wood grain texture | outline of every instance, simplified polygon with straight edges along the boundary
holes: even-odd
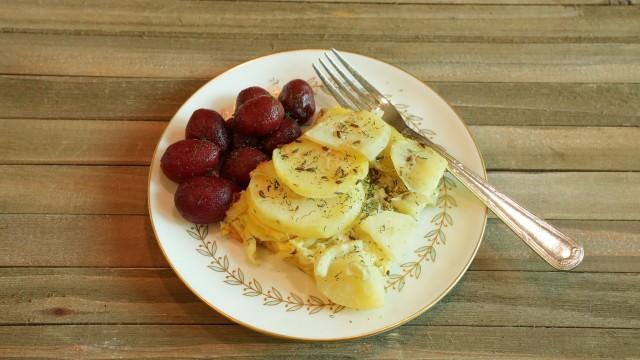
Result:
[[[632,220],[640,220],[640,204],[637,200],[640,196],[640,173],[624,173],[558,172],[525,173],[507,172],[489,172],[489,179],[490,183],[523,206],[541,217],[549,219]]]
[[[579,241],[585,248],[585,258],[575,271],[604,272],[640,272],[640,221],[593,221],[553,220],[549,222],[564,233]],[[540,258],[521,240],[497,219],[489,219],[482,244],[472,264],[471,269],[478,270],[521,270],[525,271],[550,270],[550,266]]]
[[[0,351],[8,357],[63,359],[81,357],[95,359],[108,357],[127,358],[175,358],[190,359],[213,358],[258,358],[265,357],[282,359],[313,358],[408,359],[440,359],[444,358],[505,359],[557,358],[565,357],[599,359],[614,358],[632,358],[637,355],[639,330],[635,329],[507,328],[441,326],[427,327],[405,326],[393,331],[374,337],[350,341],[327,343],[309,343],[271,338],[237,326],[215,325],[178,326],[164,325],[75,325],[69,326],[0,327],[0,336],[3,340]]]
[[[493,126],[475,126],[470,128],[482,153],[488,169],[565,170],[640,170],[640,127],[629,128],[591,127],[515,127]]]
[[[146,203],[147,167],[120,166],[116,167],[94,166],[7,165],[0,165],[0,213],[102,214],[143,214],[147,212]],[[489,180],[498,188],[535,213],[543,217],[553,219],[620,220],[640,220],[640,206],[637,200],[640,196],[640,173],[635,172],[570,172],[552,173],[489,172]]]
[[[470,129],[478,144],[488,169],[533,170],[585,170],[640,171],[640,141],[640,127],[524,127],[502,126],[471,126]],[[0,164],[85,164],[108,165],[148,165],[166,123],[157,121],[103,121],[65,120],[49,121],[18,119],[0,119]]]
[[[414,41],[419,40],[460,41],[575,42],[582,41],[605,42],[639,42],[640,35],[635,29],[640,28],[640,9],[633,7],[505,6],[418,5],[408,4],[399,6],[359,3],[337,5],[326,3],[290,3],[285,5],[267,2],[180,2],[175,0],[102,3],[94,0],[81,3],[65,1],[46,3],[28,1],[5,3],[0,14],[1,30],[10,32],[70,33],[75,34],[166,36],[197,36],[235,38],[250,38],[254,40],[270,40],[274,38],[303,38],[308,41],[316,39],[331,40],[345,39],[362,41],[382,38],[389,41]],[[304,26],[295,27],[290,25],[293,19]]]
[[[0,213],[51,213],[74,214],[143,214],[147,212],[146,200],[148,168],[144,167],[132,167],[122,166],[114,167],[92,166],[59,166],[1,165],[0,170]]]
[[[427,82],[430,86],[452,105],[466,123],[476,125],[528,125],[551,126],[555,125],[572,126],[582,126],[623,125],[640,126],[640,84],[615,84],[507,83],[457,83]]]
[[[461,116],[469,125],[568,125],[613,126],[627,125],[640,126],[640,84],[569,84],[547,83],[460,83],[428,82]],[[0,106],[3,110],[0,118],[15,119],[57,119],[152,120],[169,120],[177,110],[206,80],[144,79],[87,77],[29,76],[0,76]]]
[[[466,4],[499,5],[622,5],[626,1],[615,2],[607,0],[399,0],[369,0],[368,3],[374,3],[387,4],[391,3],[396,4]],[[320,2],[337,4],[346,3],[359,3],[363,0],[271,0],[269,1],[286,3],[293,2]],[[216,1],[214,0],[203,0],[206,1]]]
[[[600,43],[477,43],[427,42],[421,39],[410,42],[385,41],[379,36],[369,41],[348,39],[338,40],[323,37],[313,40],[306,37],[299,39],[286,39],[280,35],[267,41],[252,39],[244,35],[236,39],[223,36],[212,38],[193,37],[175,38],[136,36],[99,36],[56,34],[26,34],[0,33],[0,46],[9,56],[0,57],[0,74],[147,77],[198,78],[208,79],[231,67],[256,57],[282,51],[310,48],[334,48],[369,55],[404,69],[422,80],[432,81],[483,82],[541,82],[580,83],[601,82],[640,83],[640,69],[637,65],[637,59],[640,55],[640,44]],[[632,28],[628,23],[620,28]]]
[[[148,216],[114,215],[50,215],[28,214],[2,214],[0,218],[0,267],[26,266],[129,267],[169,267],[158,245]]]
[[[169,267],[158,246],[148,217],[143,215],[73,215],[1,214],[0,219],[0,267],[24,266],[31,267]],[[600,272],[640,272],[640,221],[594,221],[552,220],[552,224],[584,245],[587,255],[577,271]],[[482,244],[471,266],[471,270],[505,270],[546,271],[552,269],[535,254],[504,225],[497,220],[489,219]]]
[[[106,121],[60,120],[50,121],[18,119],[14,120],[0,120],[0,163],[11,164],[88,164],[111,165],[149,165],[157,143],[167,123],[155,121]]]
[[[168,120],[189,97],[206,81],[198,80],[131,79],[113,78],[59,77],[0,76],[0,107],[4,110],[2,116],[8,118],[84,119],[103,119],[136,120],[159,119]]]
[[[89,323],[112,324],[227,324],[231,322],[211,309],[188,290],[170,269],[150,269],[6,268],[0,270],[0,282],[3,292],[0,297],[0,324],[80,324]],[[470,271],[449,295],[426,313],[411,322],[412,325],[517,326],[552,327],[640,328],[640,312],[636,305],[640,300],[640,274],[565,273],[561,272],[530,273],[515,271]],[[223,281],[216,273],[210,272],[211,281]],[[528,313],[536,313],[536,317],[522,316]],[[265,311],[282,311],[278,309],[265,308]],[[238,289],[229,286],[230,293]]]

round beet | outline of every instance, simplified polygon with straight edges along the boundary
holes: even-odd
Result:
[[[269,92],[263,88],[257,86],[254,86],[243,89],[239,93],[236,100],[236,110],[247,101],[256,97],[261,96],[272,96]]]
[[[235,131],[248,135],[255,136],[263,136],[268,134],[278,128],[281,124],[284,118],[284,109],[278,100],[270,96],[260,96],[247,101],[241,106],[237,110],[234,116],[235,119],[234,126]]]
[[[282,125],[277,129],[266,137],[263,141],[263,146],[266,152],[270,153],[276,148],[282,145],[289,143],[301,136],[301,129],[295,121],[284,121]]]
[[[230,137],[226,127],[226,123],[220,114],[215,111],[207,109],[199,109],[193,112],[186,127],[185,136],[188,139],[196,139],[207,140],[219,146],[222,151],[224,151],[230,146]]]
[[[257,149],[252,147],[246,147],[244,148],[235,149],[228,154],[228,155],[222,166],[221,172],[221,176],[231,180],[244,189],[249,184],[250,178],[250,172],[254,170],[260,162],[268,160],[268,157],[264,153]]]
[[[285,84],[278,98],[278,99],[282,104],[286,112],[290,114],[294,118],[301,124],[306,123],[314,115],[316,107],[312,87],[305,81],[300,79],[296,79]]]
[[[215,176],[206,177],[204,176],[198,176],[185,181],[178,186],[174,198],[175,205],[180,214],[187,220],[196,224],[207,224],[220,221],[224,218],[226,212],[232,204],[234,194],[236,187],[231,181]]]
[[[210,171],[220,162],[221,152],[219,147],[213,143],[208,141],[195,139],[185,139],[177,142],[169,146],[165,151],[161,159],[160,165],[165,175],[174,182],[180,183],[192,177],[202,175]]]

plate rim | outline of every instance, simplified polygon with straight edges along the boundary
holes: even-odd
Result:
[[[212,304],[201,296],[180,274],[167,254],[159,239],[152,213],[150,190],[152,177],[152,167],[158,156],[158,149],[160,145],[160,141],[165,135],[170,123],[181,109],[188,102],[207,85],[221,76],[238,68],[271,56],[279,55],[296,52],[315,52],[330,51],[330,49],[312,48],[304,48],[275,52],[253,58],[230,67],[221,72],[207,81],[191,94],[176,111],[159,137],[150,163],[147,184],[147,208],[152,229],[157,243],[164,257],[177,277],[195,296],[212,309],[232,322],[259,333],[281,339],[294,340],[304,342],[330,342],[345,341],[374,336],[392,330],[409,322],[424,313],[436,304],[452,290],[466,273],[474,259],[482,243],[488,219],[488,209],[485,205],[481,231],[476,246],[464,267],[447,288],[432,301],[411,315],[401,320],[387,326],[357,335],[333,338],[312,338],[289,336],[263,329],[235,318]],[[480,160],[483,172],[479,174],[485,181],[487,178],[487,172],[485,160],[481,151],[467,124],[451,105],[434,90],[415,76],[402,68],[370,56],[350,51],[339,51],[342,53],[360,56],[377,62],[381,62],[394,68],[419,81],[428,88],[451,109],[462,124],[473,143]]]

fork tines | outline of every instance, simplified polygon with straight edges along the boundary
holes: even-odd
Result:
[[[331,49],[331,52],[323,53],[327,61],[322,58],[318,58],[320,66],[312,64],[313,68],[324,85],[331,93],[336,100],[341,106],[355,110],[372,110],[378,108],[379,104],[387,102],[386,98],[377,90],[335,49]]]

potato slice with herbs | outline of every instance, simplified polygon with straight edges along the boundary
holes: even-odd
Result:
[[[247,190],[248,196],[249,211],[266,225],[286,233],[311,238],[325,238],[333,236],[345,230],[359,215],[364,199],[364,189],[362,183],[354,184],[346,193],[330,198],[323,199],[309,198],[300,195],[293,191],[276,177],[276,173],[272,162],[265,162],[260,164],[252,174],[252,178]]]
[[[330,198],[342,195],[352,190],[356,184],[366,177],[368,170],[368,164],[367,159],[355,152],[344,152],[332,149],[309,140],[298,140],[273,151],[273,164],[278,178],[292,190],[299,195],[311,198]]]
[[[364,250],[362,241],[356,240],[336,245],[330,248],[321,255],[316,263],[315,270],[316,283],[323,294],[337,304],[356,309],[368,309],[380,307],[384,304],[385,292],[385,282],[382,273],[373,263],[373,256]]]
[[[391,127],[387,124],[378,116],[368,111],[361,111],[357,112],[340,108],[340,110],[332,110],[325,113],[312,128],[305,132],[304,137],[312,140],[317,143],[339,150],[355,150],[365,156],[368,160],[373,162],[387,144],[391,135]]]
[[[411,217],[407,215],[392,211],[383,211],[365,218],[359,225],[359,229],[370,237],[390,259],[397,262],[401,260],[411,239],[416,236],[417,226],[416,221]]]
[[[392,205],[398,212],[417,218],[421,211],[428,205],[433,203],[434,196],[429,197],[420,193],[410,192],[406,192],[395,197],[390,200]]]
[[[397,174],[409,190],[427,196],[431,196],[434,192],[446,168],[447,164],[446,160],[431,149],[407,138],[406,140],[394,142],[391,147],[390,156]]]
[[[249,239],[253,238],[262,242],[275,241],[287,241],[293,236],[272,228],[264,223],[257,217],[249,211],[248,200],[248,193],[244,191],[240,197],[227,212],[227,215],[222,225],[226,230],[230,227],[234,229],[237,235],[245,242]]]
[[[391,128],[391,133],[390,138],[386,146],[381,153],[378,154],[375,159],[371,166],[385,173],[390,175],[395,174],[395,169],[392,162],[390,154],[392,145],[397,141],[404,141],[405,139],[395,128]]]

